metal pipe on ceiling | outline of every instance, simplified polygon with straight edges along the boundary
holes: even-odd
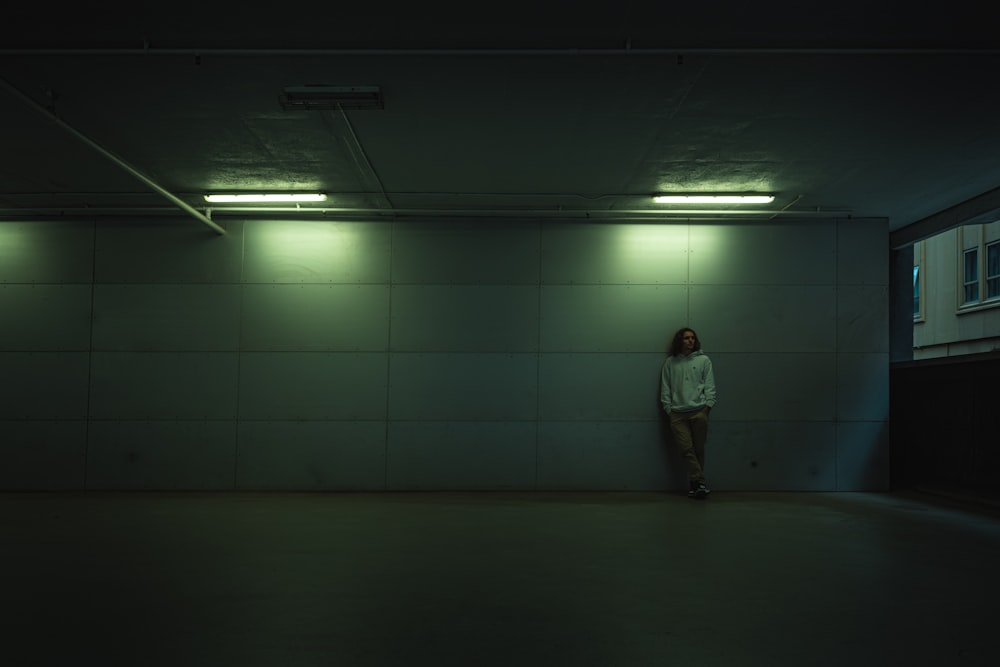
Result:
[[[279,221],[287,219],[344,219],[380,221],[406,219],[412,220],[475,219],[515,220],[524,219],[614,223],[631,221],[670,222],[681,220],[736,220],[742,217],[763,220],[779,218],[794,218],[847,219],[853,217],[853,211],[845,209],[811,209],[802,211],[681,209],[670,211],[657,211],[642,209],[590,210],[519,209],[515,210],[480,209],[388,209],[354,208],[260,207],[228,207],[212,209],[216,217],[233,217],[246,219]],[[88,208],[84,210],[53,207],[36,207],[12,210],[0,209],[0,220],[58,217],[62,219],[74,216],[84,217],[159,216],[169,215],[173,210],[154,207],[108,208]]]
[[[4,78],[0,76],[0,85],[31,108],[48,118],[53,122],[102,155],[167,199],[175,205],[212,229],[220,234],[226,234],[225,229],[197,210],[161,186],[150,178],[118,156],[61,119],[57,115],[11,84]]]
[[[540,49],[536,48],[494,49],[385,49],[269,48],[157,48],[152,47],[120,48],[95,47],[91,48],[26,48],[0,49],[0,56],[14,55],[21,56],[115,56],[119,55],[204,56],[208,55],[225,56],[435,56],[671,56],[698,55],[715,56],[738,55],[926,55],[1000,55],[1000,49],[992,48],[804,48],[648,48]]]

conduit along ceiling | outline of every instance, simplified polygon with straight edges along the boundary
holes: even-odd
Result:
[[[291,214],[363,219],[496,218],[615,220],[716,219],[732,215],[737,206],[656,205],[651,196],[660,193],[772,193],[773,203],[750,206],[740,217],[887,217],[896,234],[996,216],[1000,179],[1000,39],[978,10],[948,6],[949,16],[875,14],[861,2],[804,10],[792,3],[677,8],[663,2],[573,2],[549,14],[528,3],[511,2],[484,13],[462,5],[397,8],[370,2],[359,8],[295,5],[296,16],[246,12],[245,5],[171,6],[170,12],[126,6],[91,15],[85,9],[15,8],[4,26],[0,62],[0,220],[119,216],[188,216],[223,233],[226,220]],[[317,203],[208,204],[205,193],[318,192],[328,197]]]

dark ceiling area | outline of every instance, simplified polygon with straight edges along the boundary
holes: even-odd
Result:
[[[1000,35],[981,4],[954,3],[944,12],[902,3],[681,4],[599,1],[592,2],[392,5],[371,3],[350,7],[304,2],[291,7],[248,8],[234,3],[108,4],[55,10],[38,4],[8,9],[0,49],[0,220],[90,216],[187,216],[224,225],[227,216],[309,215],[356,219],[497,218],[628,220],[813,217],[885,217],[898,239],[911,240],[963,222],[995,219],[1000,206],[1000,85]],[[208,205],[206,192],[325,192],[326,202],[282,207]],[[654,204],[652,194],[667,193],[771,193],[775,202],[743,209]],[[318,109],[288,108],[281,97],[300,89],[377,90],[380,104],[358,109],[345,102]]]

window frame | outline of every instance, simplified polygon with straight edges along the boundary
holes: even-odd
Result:
[[[958,245],[958,264],[957,269],[958,287],[956,291],[957,307],[957,314],[971,312],[1000,307],[1000,273],[989,274],[989,252],[995,248],[995,253],[1000,253],[1000,239],[986,240],[987,227],[998,222],[961,226]],[[967,274],[968,256],[975,253],[975,259],[971,266],[975,272],[974,278],[970,280]],[[996,281],[997,293],[991,296],[989,292],[991,281]],[[975,292],[971,300],[967,295],[971,288]],[[966,244],[966,233],[968,233],[970,243]],[[969,229],[975,227],[975,232]],[[971,237],[975,235],[975,242]]]
[[[1000,301],[1000,240],[985,243],[984,264],[983,279],[985,283],[985,297],[984,302],[991,303],[989,302]],[[990,252],[995,250],[996,260],[995,273],[990,273]],[[993,294],[991,294],[991,287],[994,287]]]
[[[925,298],[926,273],[925,250],[926,244],[922,241],[918,241],[914,243],[913,266],[913,297],[914,301],[913,316],[913,322],[926,322],[925,312],[926,296]]]
[[[963,249],[960,269],[961,273],[961,284],[962,286],[960,307],[966,307],[978,305],[981,302],[980,295],[979,247]],[[970,280],[970,267],[973,275]],[[971,255],[973,262],[969,261]]]

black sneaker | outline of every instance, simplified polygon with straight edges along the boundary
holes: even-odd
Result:
[[[689,487],[688,496],[695,499],[699,484],[695,482],[689,482]]]
[[[689,495],[697,499],[705,499],[709,495],[710,491],[704,483],[698,483]]]

